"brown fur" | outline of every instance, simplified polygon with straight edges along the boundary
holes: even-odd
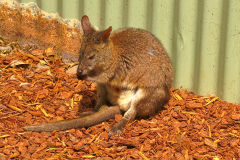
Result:
[[[122,130],[129,121],[133,120],[137,117],[147,117],[158,112],[161,108],[169,99],[169,91],[173,78],[172,66],[169,58],[161,43],[151,34],[144,30],[131,28],[123,29],[111,34],[112,29],[110,26],[107,30],[101,31],[96,31],[91,26],[88,17],[84,16],[82,19],[82,26],[84,33],[83,41],[80,52],[78,71],[77,72],[79,79],[92,80],[97,84],[98,101],[94,110],[89,112],[82,113],[81,118],[74,120],[74,123],[82,123],[77,125],[71,125],[71,122],[62,123],[59,127],[50,127],[60,123],[57,122],[51,123],[49,130],[60,129],[65,129],[83,127],[88,127],[81,120],[82,118],[93,119],[94,123],[98,119],[105,120],[113,116],[121,111],[125,113],[121,121],[114,125],[114,127],[109,131],[109,136],[113,135],[117,133],[120,135]],[[97,114],[102,105],[106,105],[110,108],[114,107],[119,109],[117,109],[112,112],[110,117],[109,114]],[[42,126],[42,131],[44,130],[44,126]],[[26,130],[35,130],[29,128]],[[95,115],[97,116],[91,116],[91,114]],[[95,123],[90,124],[94,125]]]

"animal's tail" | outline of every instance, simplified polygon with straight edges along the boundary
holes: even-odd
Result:
[[[119,107],[117,106],[113,106],[109,107],[105,106],[102,106],[99,111],[87,116],[69,120],[56,121],[56,122],[42,124],[38,125],[34,125],[26,126],[24,128],[25,131],[35,131],[39,132],[46,131],[61,130],[65,130],[74,128],[78,128],[89,127],[100,123],[104,121],[106,121],[112,118],[114,118],[114,115],[119,114],[121,113]]]

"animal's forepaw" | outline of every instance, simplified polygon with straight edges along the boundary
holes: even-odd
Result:
[[[117,134],[119,137],[121,135],[124,125],[123,127],[121,123],[118,123],[114,125],[109,132],[108,137],[108,141],[111,137],[112,136],[113,136]]]

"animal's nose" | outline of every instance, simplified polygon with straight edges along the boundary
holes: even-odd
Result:
[[[83,70],[78,68],[77,70],[77,74],[82,74]]]
[[[77,71],[77,75],[78,79],[82,80],[86,77],[86,73],[84,72],[87,72],[83,70],[85,69],[83,69],[79,67],[78,67]]]
[[[82,75],[83,71],[82,69],[78,67],[77,71],[77,75],[78,77]]]

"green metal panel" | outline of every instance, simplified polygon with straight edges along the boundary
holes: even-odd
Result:
[[[220,0],[213,0],[209,1],[205,1],[204,7],[203,22],[202,43],[202,49],[200,60],[200,75],[201,79],[199,82],[199,92],[202,93],[214,93],[217,89],[217,80],[218,76],[217,75],[219,51],[220,35],[221,14],[222,4]]]
[[[152,17],[147,17],[152,19],[152,33],[161,40],[161,41],[171,57],[174,57],[175,53],[172,50],[173,34],[172,30],[173,32],[174,16],[174,0],[154,0],[153,2],[153,6],[152,10],[153,14]]]
[[[102,22],[100,22],[104,20],[104,11],[102,11],[102,7],[101,2],[103,1],[99,0],[85,0],[84,3],[84,14],[88,15],[91,20],[93,24],[94,25],[98,26],[100,29]]]
[[[78,19],[80,15],[78,14],[80,2],[79,0],[62,0],[62,16],[65,17],[69,17]]]
[[[33,2],[37,3],[38,0],[21,0],[18,2],[24,3]]]
[[[114,30],[120,28],[122,28],[123,24],[123,20],[124,14],[123,15],[124,3],[122,1],[116,0],[106,0],[105,2],[104,0],[105,8],[105,13],[104,18],[105,21],[104,26],[100,26],[105,28],[111,26],[112,26]]]
[[[195,51],[196,39],[195,40],[196,32],[196,28],[197,6],[197,1],[175,1],[175,5],[177,5],[178,9],[177,8],[178,13],[175,13],[175,17],[174,18],[176,22],[175,21],[176,24],[173,29],[174,36],[173,50],[171,51],[175,52],[176,56],[175,63],[175,85],[178,86],[182,86],[190,89],[191,91],[193,88],[194,66]]]
[[[42,9],[43,7],[45,11],[52,13],[56,13],[58,10],[58,0],[52,0],[48,1],[44,0],[45,1],[41,1],[41,3],[38,2],[39,5]]]
[[[223,60],[224,67],[222,71],[220,72],[224,72],[223,82],[225,82],[221,85],[223,86],[223,95],[222,97],[227,100],[240,103],[240,1],[238,0],[230,0],[228,8],[229,8],[227,13],[222,13],[228,15],[226,19],[227,19],[227,27],[226,38],[224,42],[226,47],[224,50],[224,62]]]
[[[147,0],[129,0],[128,3],[128,8],[127,27],[146,28],[147,16]]]
[[[88,15],[93,25],[98,26],[101,30],[112,25],[114,30],[125,27],[134,27],[147,29],[159,38],[170,55],[175,71],[175,77],[174,86],[186,88],[203,95],[210,95],[215,94],[228,101],[240,103],[240,12],[240,0],[21,0],[21,2],[35,2],[44,10],[48,12],[57,12],[65,18],[75,18],[80,19],[83,14]]]

